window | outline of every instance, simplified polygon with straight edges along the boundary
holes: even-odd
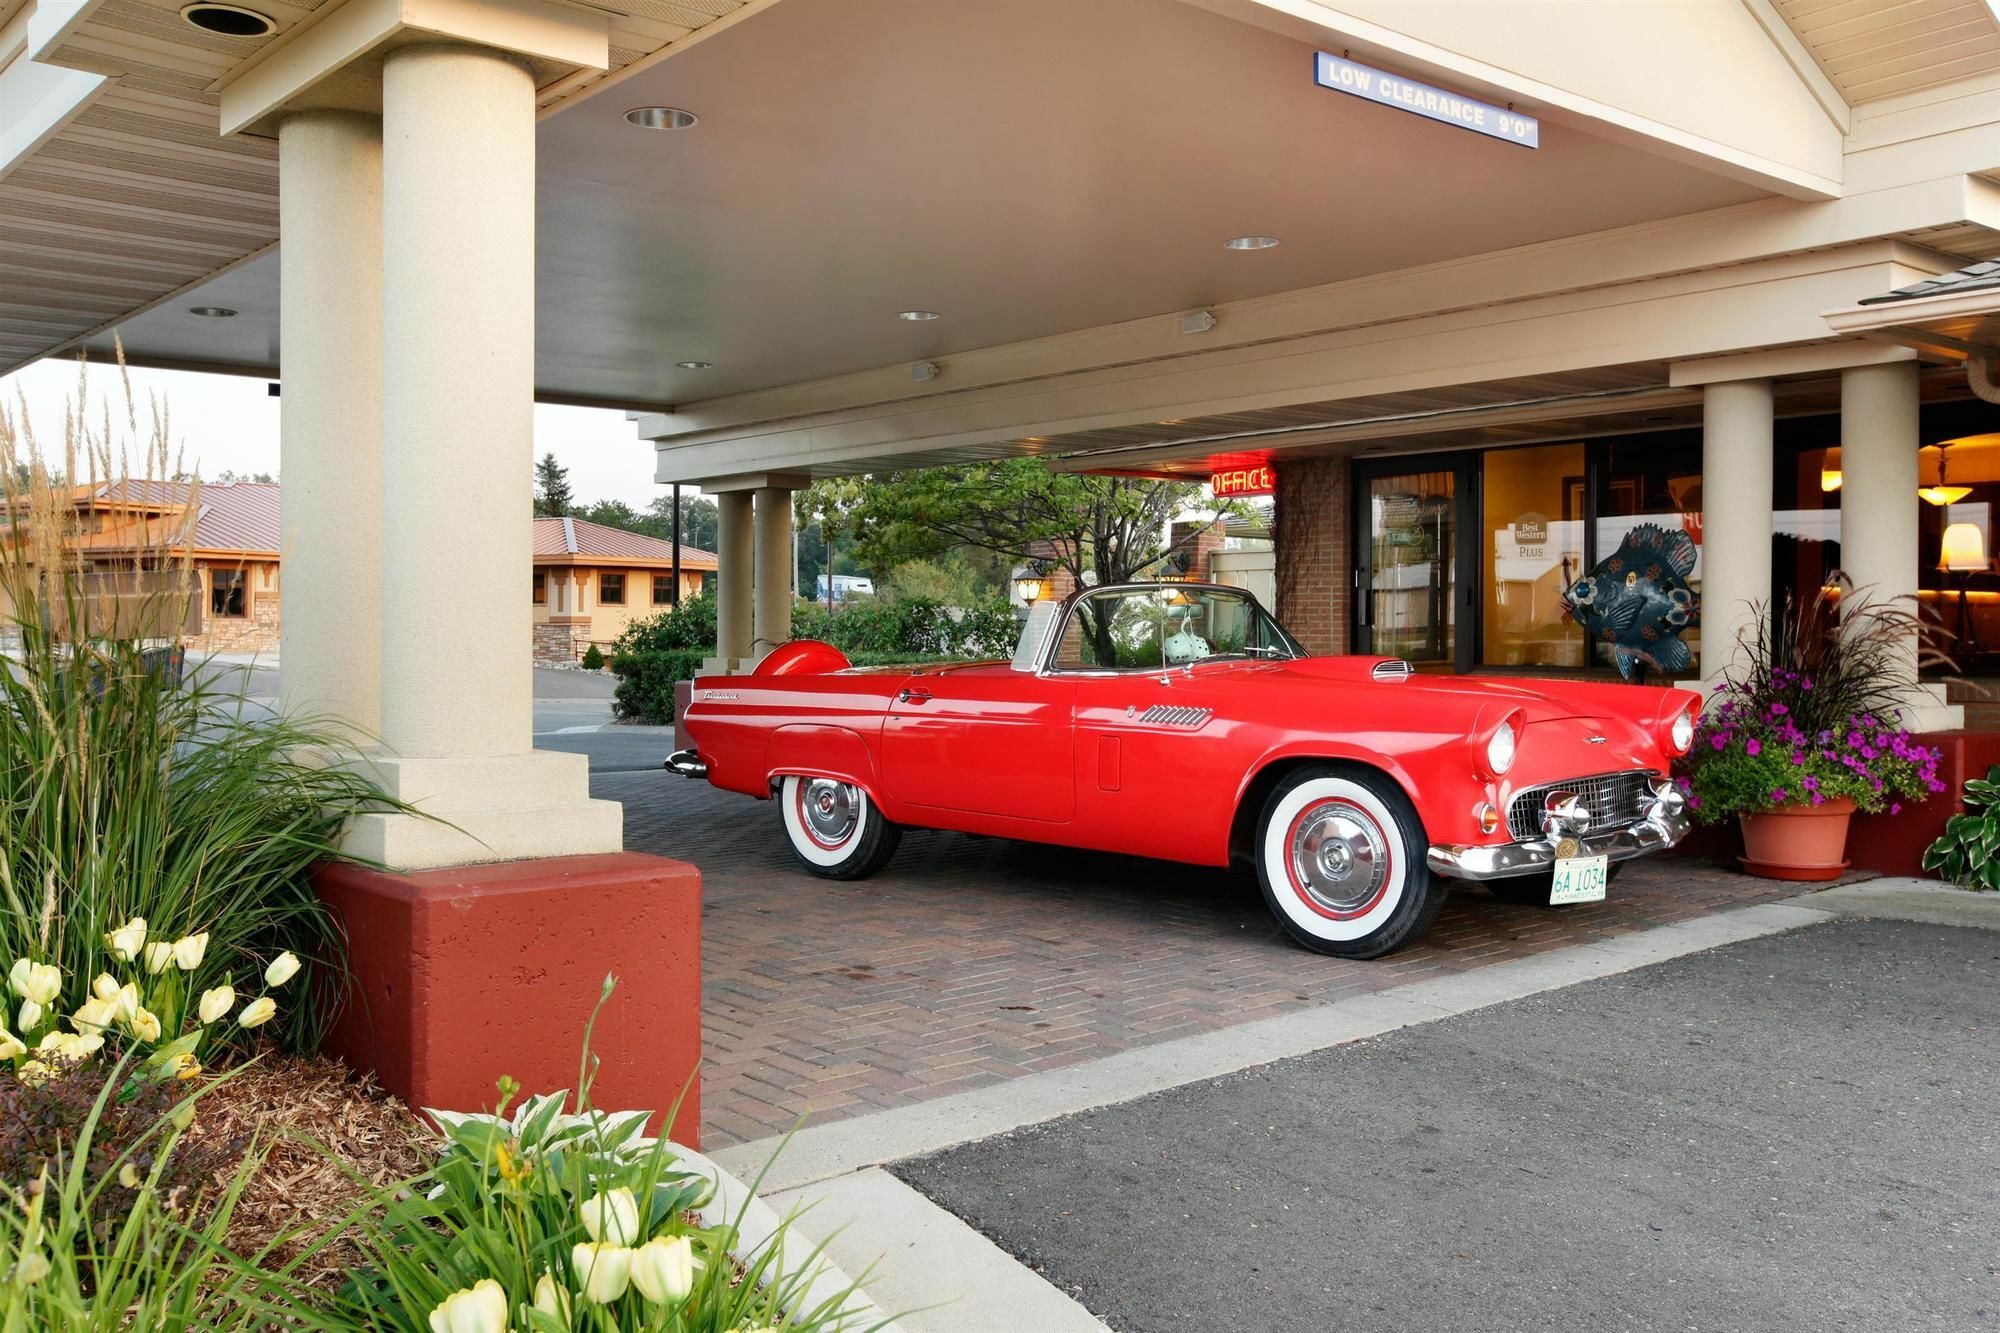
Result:
[[[1483,569],[1486,602],[1482,622],[1482,662],[1495,666],[1581,667],[1585,661],[1583,631],[1566,616],[1562,598],[1582,571],[1584,556],[1585,447],[1579,443],[1489,451],[1485,456],[1483,482]]]
[[[625,582],[626,576],[622,573],[606,573],[599,575],[599,599],[603,605],[623,605],[625,601]]]
[[[676,600],[674,596],[673,576],[655,573],[652,577],[652,604],[657,606],[674,604]]]
[[[1699,433],[1661,432],[1604,442],[1598,471],[1593,563],[1600,564],[1617,553],[1630,531],[1642,525],[1652,525],[1671,535],[1685,531],[1694,542],[1696,564],[1686,581],[1698,597],[1702,581],[1701,448]],[[1675,676],[1692,679],[1699,671],[1702,633],[1697,625],[1678,636],[1694,654],[1694,661]],[[1820,533],[1812,523],[1797,529],[1797,521],[1817,517],[1789,511],[1774,515],[1774,528],[1780,535],[1791,531]],[[1606,668],[1616,663],[1611,645],[1600,642],[1593,645],[1593,664]]]
[[[230,570],[217,569],[210,572],[210,614],[222,618],[243,618],[247,616],[248,590],[246,572],[240,569]]]
[[[536,605],[542,605],[546,603],[546,576],[544,570],[536,569],[532,571],[532,602]]]
[[[1065,625],[1054,663],[1059,668],[1095,670],[1144,670],[1191,665],[1204,660],[1235,657],[1302,656],[1304,651],[1246,595],[1209,588],[1165,587],[1096,592],[1078,600]]]

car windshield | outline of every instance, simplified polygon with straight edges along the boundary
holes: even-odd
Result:
[[[1053,664],[1058,669],[1157,669],[1222,659],[1293,658],[1306,653],[1248,594],[1229,589],[1194,584],[1102,589],[1079,598],[1065,622]]]

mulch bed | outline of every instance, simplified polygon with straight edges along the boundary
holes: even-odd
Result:
[[[229,1231],[230,1247],[240,1254],[255,1255],[277,1237],[304,1224],[320,1223],[272,1251],[274,1261],[289,1261],[369,1197],[366,1186],[388,1186],[422,1172],[435,1161],[430,1132],[406,1106],[339,1061],[324,1057],[274,1056],[248,1064],[203,1093],[197,1105],[198,1133],[253,1141],[266,1155],[242,1194]],[[336,1241],[309,1257],[298,1276],[316,1284],[336,1284],[361,1258],[352,1244]]]

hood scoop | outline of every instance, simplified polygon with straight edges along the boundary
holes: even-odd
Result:
[[[1377,681],[1403,681],[1414,675],[1414,668],[1410,662],[1400,659],[1388,659],[1375,663],[1370,670],[1370,679]]]

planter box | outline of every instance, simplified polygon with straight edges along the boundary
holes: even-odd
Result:
[[[597,1026],[592,1047],[600,1062],[592,1100],[603,1109],[668,1108],[682,1098],[673,1130],[676,1139],[698,1147],[700,1116],[696,1070],[700,1054],[700,882],[698,870],[685,863],[634,853],[542,859],[411,872],[380,872],[344,863],[321,866],[314,882],[349,938],[352,977],[326,1048],[355,1067],[375,1072],[388,1090],[415,1107],[492,1109],[497,1078],[511,1074],[528,1094],[575,1088],[584,1029],[608,973],[619,983]]]

